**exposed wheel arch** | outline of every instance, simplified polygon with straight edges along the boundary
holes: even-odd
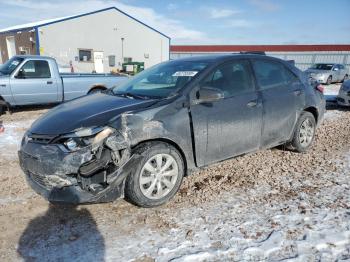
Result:
[[[178,144],[171,140],[167,138],[154,138],[156,139],[145,140],[140,142],[134,146],[132,147],[132,151],[139,147],[144,145],[148,143],[154,143],[158,142],[168,144],[176,148],[179,152],[183,160],[184,164],[184,172],[185,172],[184,176],[186,176],[188,175],[187,168],[187,159],[182,149]]]
[[[319,114],[317,108],[313,107],[309,107],[307,108],[306,108],[302,111],[310,112],[314,117],[317,124],[318,122],[318,118]]]
[[[93,86],[92,89],[91,87],[87,94],[97,93],[98,91],[102,91],[107,89],[105,86],[101,85],[95,85],[97,86]]]

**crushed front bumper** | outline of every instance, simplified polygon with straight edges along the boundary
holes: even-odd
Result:
[[[112,201],[122,196],[124,180],[130,172],[138,158],[135,154],[122,164],[112,170],[96,171],[96,177],[102,177],[104,186],[95,191],[90,188],[84,187],[84,179],[87,181],[94,181],[95,174],[90,175],[87,180],[79,176],[79,170],[82,165],[92,160],[94,157],[89,147],[73,152],[66,152],[59,147],[61,146],[54,144],[45,144],[25,142],[18,153],[20,165],[26,176],[27,181],[34,191],[41,195],[50,202],[75,204],[107,202]]]

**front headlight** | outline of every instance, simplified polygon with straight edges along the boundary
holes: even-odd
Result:
[[[63,143],[64,146],[70,151],[76,151],[83,148],[88,146],[92,146],[93,149],[97,146],[106,138],[115,131],[112,128],[108,127],[98,127],[96,128],[88,128],[75,131],[77,132],[72,133],[62,136],[59,142]]]

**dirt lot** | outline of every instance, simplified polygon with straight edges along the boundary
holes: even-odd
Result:
[[[28,110],[1,117],[6,132],[0,135],[0,261],[22,260],[31,261],[65,261],[73,259],[81,261],[154,261],[197,261],[268,260],[319,261],[350,260],[350,110],[333,108],[327,112],[325,121],[319,129],[312,149],[307,154],[297,154],[280,148],[267,150],[225,161],[201,171],[185,179],[180,191],[173,201],[162,207],[151,209],[143,209],[132,206],[121,199],[113,203],[74,207],[51,206],[29,188],[19,167],[16,153],[22,134],[37,117],[44,113],[47,109]]]

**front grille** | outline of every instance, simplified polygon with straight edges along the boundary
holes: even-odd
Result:
[[[28,137],[30,140],[28,141],[35,143],[45,144],[49,144],[56,136],[50,135],[43,135],[33,134],[29,134]]]

